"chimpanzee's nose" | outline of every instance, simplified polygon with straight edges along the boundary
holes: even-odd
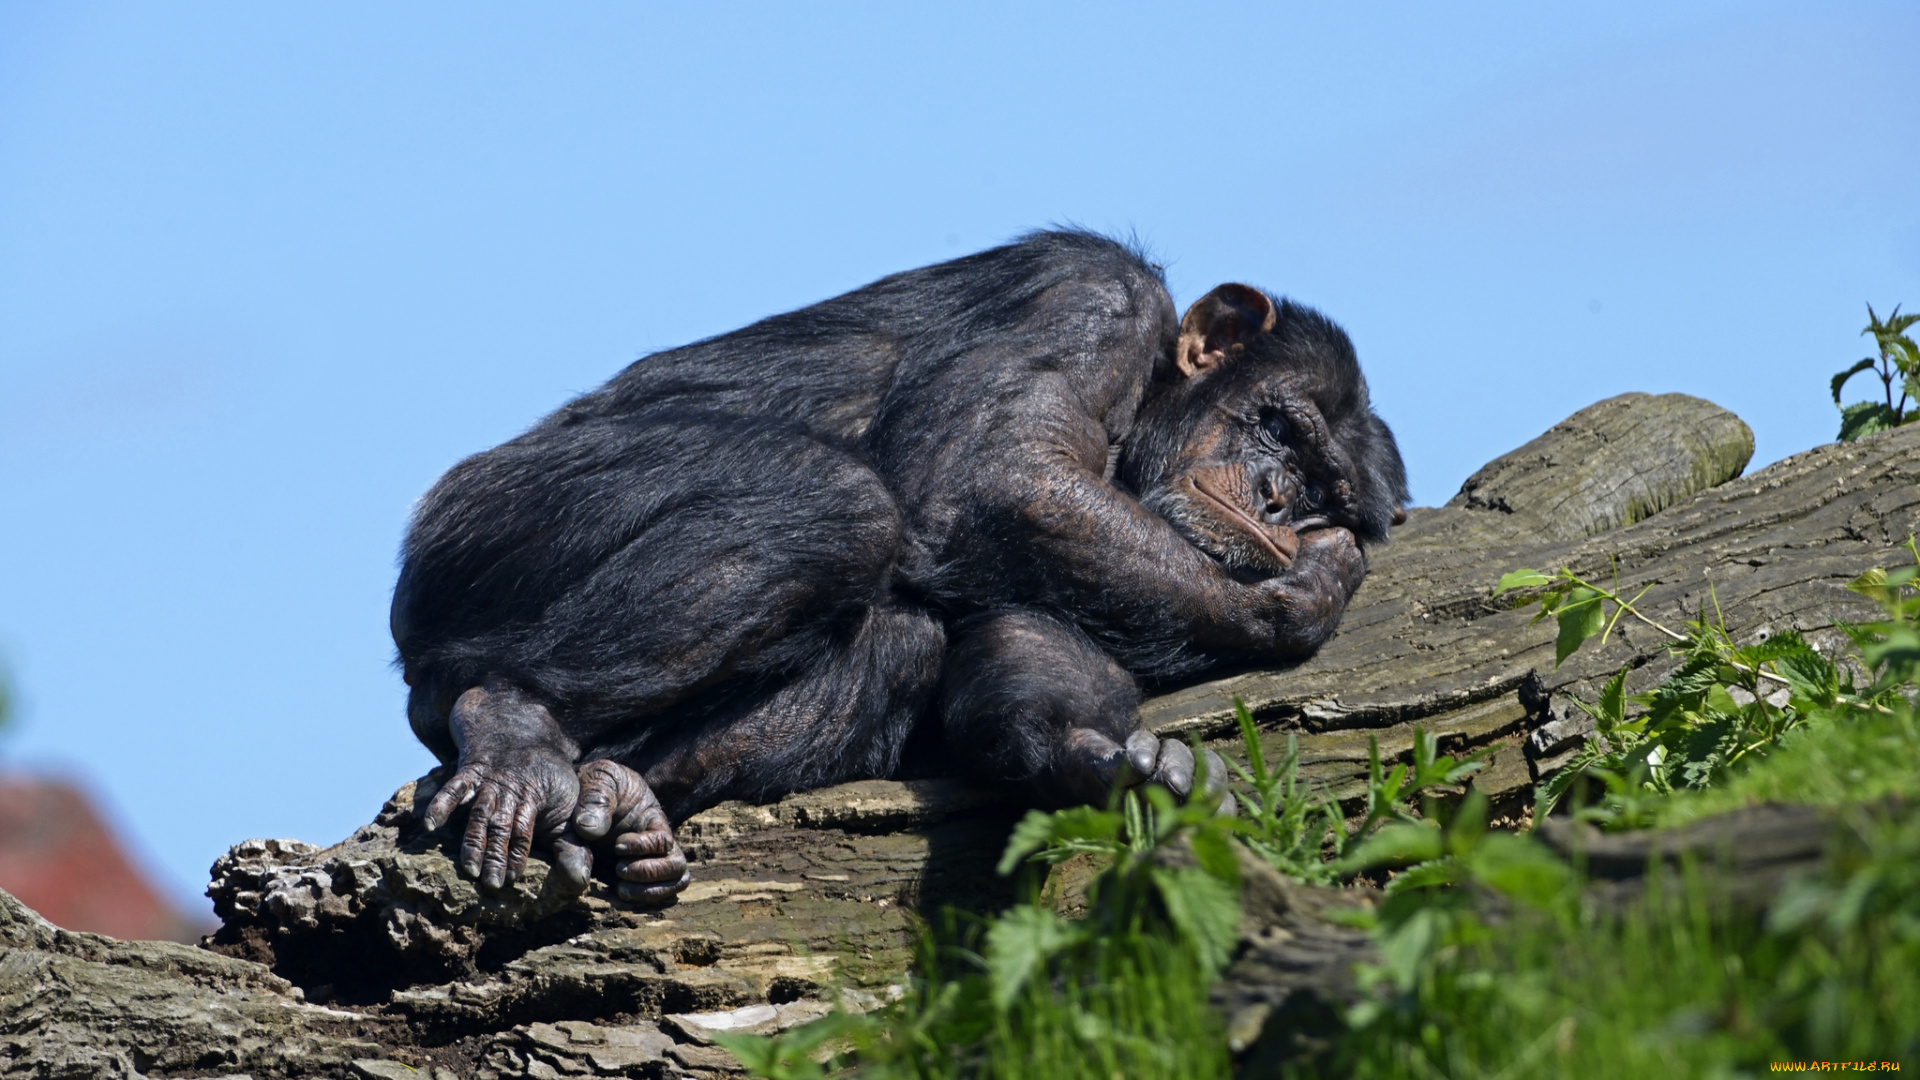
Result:
[[[1261,475],[1258,486],[1259,496],[1263,503],[1262,510],[1263,520],[1269,524],[1281,524],[1290,516],[1287,487],[1283,477],[1278,474],[1269,472]]]

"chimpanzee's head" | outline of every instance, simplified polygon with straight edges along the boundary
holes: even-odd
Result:
[[[1175,353],[1157,374],[1123,452],[1117,478],[1202,550],[1245,577],[1269,577],[1289,567],[1298,548],[1298,534],[1329,527],[1345,527],[1363,542],[1384,540],[1390,526],[1402,522],[1408,495],[1403,464],[1390,429],[1370,408],[1367,386],[1346,333],[1320,313],[1242,284],[1225,284],[1196,302],[1184,315]]]

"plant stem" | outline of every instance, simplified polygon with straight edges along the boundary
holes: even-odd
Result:
[[[1575,582],[1600,594],[1605,598],[1612,601],[1628,614],[1676,642],[1684,642],[1689,639],[1644,615],[1628,601],[1624,600],[1616,593],[1595,585],[1575,576]],[[1736,669],[1774,682],[1784,686],[1791,686],[1790,681],[1783,677],[1767,671],[1729,660],[1728,664]]]
[[[1623,611],[1676,642],[1686,642],[1687,638],[1642,614],[1630,602],[1622,600],[1618,594],[1593,585],[1574,575],[1574,581],[1601,594],[1603,598],[1613,601]],[[1729,659],[1726,663],[1737,670],[1771,681],[1785,687],[1791,687],[1791,682],[1783,676]],[[1844,694],[1839,701],[1865,710],[1882,713],[1892,713],[1888,707],[1847,698]]]

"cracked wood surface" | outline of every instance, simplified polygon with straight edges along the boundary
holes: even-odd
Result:
[[[211,944],[226,957],[66,935],[0,903],[0,1074],[333,1076],[719,1076],[731,1062],[675,1016],[732,1009],[748,1020],[817,1010],[770,1008],[849,992],[873,1001],[905,973],[922,915],[949,903],[978,910],[1007,902],[1011,886],[992,871],[1018,807],[1001,795],[952,781],[870,781],[791,796],[769,807],[724,803],[681,824],[697,882],[674,908],[645,913],[610,900],[603,886],[581,900],[549,893],[539,858],[516,888],[485,896],[452,868],[453,834],[421,835],[410,814],[415,785],[406,785],[373,822],[331,849],[290,841],[246,841],[220,860],[210,891],[226,924]],[[1636,625],[1554,667],[1551,629],[1490,599],[1503,571],[1562,566],[1648,592],[1642,607],[1677,625],[1716,595],[1737,637],[1749,639],[1790,627],[1831,646],[1834,621],[1874,615],[1842,586],[1867,567],[1899,562],[1894,546],[1920,526],[1920,425],[1807,452],[1732,482],[1752,445],[1738,418],[1696,398],[1632,395],[1599,403],[1482,470],[1448,507],[1414,510],[1392,543],[1370,553],[1373,568],[1332,642],[1306,663],[1231,675],[1149,698],[1141,717],[1163,733],[1192,732],[1232,752],[1235,696],[1253,708],[1271,753],[1297,738],[1305,777],[1345,800],[1361,795],[1369,737],[1388,759],[1407,755],[1416,725],[1437,735],[1447,753],[1488,747],[1491,764],[1473,782],[1513,807],[1581,737],[1583,714],[1566,706],[1627,664],[1639,691],[1671,667],[1662,637]],[[1313,1000],[1341,995],[1366,941],[1319,918],[1328,893],[1253,872],[1240,952],[1216,996],[1255,1058],[1294,1026],[1311,1027]]]
[[[1153,697],[1142,706],[1143,719],[1162,734],[1195,733],[1226,748],[1235,741],[1232,701],[1243,699],[1266,731],[1299,734],[1304,762],[1353,754],[1354,732],[1379,728],[1384,745],[1405,746],[1411,725],[1444,730],[1472,707],[1495,701],[1523,713],[1521,724],[1488,731],[1488,735],[1528,734],[1521,744],[1530,778],[1552,769],[1585,728],[1566,696],[1597,697],[1597,687],[1623,666],[1630,666],[1629,691],[1650,689],[1675,665],[1662,634],[1626,619],[1603,647],[1593,642],[1555,668],[1552,625],[1531,625],[1532,610],[1513,610],[1490,596],[1502,572],[1569,566],[1590,580],[1612,582],[1627,596],[1648,589],[1638,608],[1676,630],[1703,610],[1722,612],[1737,641],[1757,640],[1779,630],[1797,630],[1822,651],[1837,652],[1844,640],[1834,623],[1878,618],[1873,604],[1845,590],[1846,583],[1870,567],[1897,565],[1908,557],[1898,546],[1920,528],[1920,428],[1908,427],[1852,443],[1819,447],[1694,496],[1644,520],[1589,537],[1559,538],[1540,533],[1529,514],[1455,506],[1414,510],[1391,543],[1370,553],[1372,568],[1337,635],[1313,658],[1288,668],[1241,673]],[[1515,758],[1502,773],[1509,784],[1520,780]]]

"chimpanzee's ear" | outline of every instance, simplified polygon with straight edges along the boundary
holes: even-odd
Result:
[[[1182,319],[1176,362],[1182,374],[1190,377],[1221,365],[1259,334],[1272,330],[1276,322],[1276,311],[1272,300],[1262,291],[1243,284],[1230,283],[1219,286],[1193,304]]]

